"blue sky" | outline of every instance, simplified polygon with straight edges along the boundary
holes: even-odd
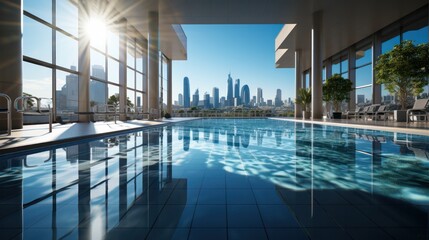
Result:
[[[275,68],[275,53],[274,46],[275,38],[283,25],[182,25],[187,36],[188,56],[188,60],[184,61],[173,61],[173,99],[177,100],[179,92],[183,94],[183,79],[186,75],[190,80],[191,95],[198,87],[200,94],[200,100],[205,92],[212,94],[212,87],[218,87],[220,91],[220,97],[226,96],[227,81],[229,72],[234,80],[238,78],[241,82],[241,87],[245,84],[249,85],[251,97],[256,95],[256,90],[259,86],[264,90],[263,95],[265,100],[274,98],[278,88],[282,90],[282,99],[289,97],[295,98],[295,81],[293,69],[279,69]]]

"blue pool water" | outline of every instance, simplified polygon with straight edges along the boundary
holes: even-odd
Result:
[[[0,239],[217,239],[429,239],[429,138],[422,136],[298,123],[278,120],[260,119],[247,120],[235,119],[212,119],[189,121],[166,126],[150,128],[123,135],[80,142],[22,156],[0,157]]]

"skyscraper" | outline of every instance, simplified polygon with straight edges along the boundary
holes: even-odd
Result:
[[[189,79],[190,78],[186,77],[184,79],[184,100],[183,104],[184,108],[189,108],[190,106],[190,88]]]
[[[213,107],[215,108],[219,108],[219,88],[214,87],[212,92],[213,98]]]
[[[199,101],[199,89],[196,89],[196,90],[193,96],[192,106],[194,107],[198,107]]]
[[[236,79],[235,81],[234,92],[234,98],[237,99],[237,105],[240,105],[241,104],[240,91],[240,79]]]
[[[282,106],[283,104],[281,98],[282,93],[281,95],[281,89],[277,89],[277,91],[275,99],[275,106],[278,107]]]
[[[210,107],[210,94],[206,92],[204,95],[204,107],[205,109],[209,109]]]
[[[250,102],[250,90],[248,86],[249,85],[243,85],[242,89],[241,90],[241,103],[245,106],[249,106]]]
[[[95,80],[91,80],[90,85],[90,98],[93,105],[102,105],[106,103],[106,84],[102,82]],[[92,68],[92,75],[97,78],[101,79],[105,79],[105,74],[103,66],[97,65],[93,65]]]
[[[179,106],[183,106],[183,95],[182,94],[178,94],[178,104]]]
[[[257,100],[256,98],[257,102],[256,101],[257,105],[258,106],[259,106],[263,104],[263,93],[261,88],[257,88]]]
[[[229,73],[227,83],[228,84],[227,89],[227,97],[226,106],[232,106],[234,105],[233,90],[233,82],[232,84],[233,79],[231,77]]]

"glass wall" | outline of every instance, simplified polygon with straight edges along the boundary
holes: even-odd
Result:
[[[304,72],[304,79],[303,79],[304,81],[302,83],[302,88],[310,88],[311,86],[311,74],[310,70],[308,70]]]
[[[79,68],[78,61],[79,57],[78,46],[79,42],[78,29],[79,16],[77,2],[73,0],[44,0],[38,1],[24,0],[23,23],[23,88],[25,94],[52,99],[51,107],[54,107],[54,113],[65,118],[70,118],[78,110],[79,94]],[[120,32],[124,30],[115,22],[105,19],[102,15],[91,12],[89,21],[84,27],[90,36],[90,81],[89,85],[90,105],[96,111],[96,106],[108,104],[119,104],[120,87],[126,87],[124,93],[128,95],[127,105],[135,111],[134,107],[142,108],[146,89],[144,84],[147,79],[147,53],[145,45],[148,42],[131,27],[129,36],[126,42],[126,60],[120,62],[121,48]],[[121,66],[125,66],[125,83],[121,82]],[[34,117],[24,116],[25,122],[30,123],[35,122]],[[76,116],[70,120],[78,120]]]
[[[356,64],[355,72],[356,76],[355,75],[356,83],[355,81],[356,91],[356,105],[360,107],[361,106],[367,105],[372,103],[372,48],[371,44],[360,48],[355,52]]]
[[[160,52],[159,76],[160,98],[160,106],[161,112],[165,112],[167,107],[167,102],[168,82],[168,67],[167,58]]]

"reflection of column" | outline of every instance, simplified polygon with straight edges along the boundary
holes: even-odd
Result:
[[[300,50],[296,50],[295,53],[295,80],[296,78],[295,88],[296,94],[297,94],[302,85],[302,81],[301,62],[300,58],[301,56],[301,52]],[[302,109],[300,105],[295,103],[295,118],[299,118],[302,117]]]
[[[168,158],[167,165],[167,181],[170,182],[172,181],[172,128],[173,127],[169,126],[167,128],[167,154]]]
[[[172,76],[172,61],[171,59],[167,59],[167,113],[173,114],[172,113]]]
[[[149,101],[149,109],[159,109],[159,35],[158,12],[149,12],[149,50],[148,48],[149,54],[149,87],[148,91]],[[158,110],[158,116],[155,116],[156,119],[160,115]],[[151,114],[150,119],[155,117]]]
[[[79,239],[86,239],[90,238],[91,228],[91,224],[88,220],[90,217],[90,190],[91,174],[90,169],[88,166],[90,162],[91,156],[90,157],[91,149],[89,143],[83,143],[78,145],[79,150],[78,165],[78,202],[79,224]]]
[[[321,52],[322,40],[321,34],[322,32],[322,13],[321,11],[313,13],[312,41],[312,45],[311,52],[312,50],[311,67],[311,73],[312,87],[311,91],[312,95],[312,99],[311,103],[312,105],[311,109],[312,113],[312,119],[321,119],[323,115],[322,94],[322,61],[323,61]]]
[[[159,188],[159,160],[160,162],[159,155],[159,151],[162,151],[161,150],[159,146],[160,140],[160,133],[156,131],[149,133],[149,154],[150,152],[149,161],[149,187],[150,191],[149,192],[149,197],[153,197],[153,196],[157,195]],[[155,194],[150,194],[152,193],[157,193]]]
[[[78,36],[79,34],[78,49],[79,59],[78,63],[79,67],[79,101],[78,106],[79,112],[90,112],[90,37],[86,31],[86,27],[89,21],[89,12],[86,0],[79,0],[78,9],[79,29]],[[79,115],[79,122],[89,122],[89,115]]]
[[[250,138],[250,133],[248,131],[244,131],[242,136],[241,139],[241,143],[242,147],[247,148],[249,146]]]
[[[17,204],[0,204],[0,211],[3,217],[13,213],[13,217],[8,218],[8,225],[13,226],[13,228],[8,228],[6,232],[2,231],[2,235],[3,239],[10,239],[24,231],[23,220],[23,207],[25,207],[21,204],[23,197],[23,181],[22,183],[23,168],[22,164],[24,159],[13,158],[9,159],[3,159],[0,162],[0,171],[5,172],[12,170],[14,174],[13,176],[10,174],[6,174],[2,176],[2,185],[0,185],[1,190],[0,193],[0,202],[4,203],[9,201],[14,198]],[[5,235],[8,234],[9,236]],[[0,4],[3,7],[1,3]]]
[[[127,210],[127,194],[128,196],[127,187],[127,135],[123,135],[119,137],[119,154],[120,152],[119,161],[119,204],[120,202],[119,211],[119,216],[121,217],[125,215]]]
[[[214,129],[213,136],[213,143],[218,144],[219,142],[219,129],[215,127]]]
[[[234,146],[233,145],[233,130],[229,129],[227,131],[226,129],[227,139],[227,145],[230,147]]]
[[[11,0],[9,1],[0,1],[0,47],[1,51],[0,58],[1,65],[0,66],[0,92],[8,95],[13,100],[22,95],[22,57],[21,34],[22,24],[21,20],[22,14],[21,16],[22,0]],[[22,128],[23,125],[22,114],[12,110],[12,125],[13,129]],[[0,114],[0,130],[4,130],[7,129],[7,114]],[[6,103],[1,103],[0,108],[6,108]]]
[[[276,130],[275,133],[276,145],[279,146],[281,145],[282,141],[281,137],[282,133],[280,130]]]

